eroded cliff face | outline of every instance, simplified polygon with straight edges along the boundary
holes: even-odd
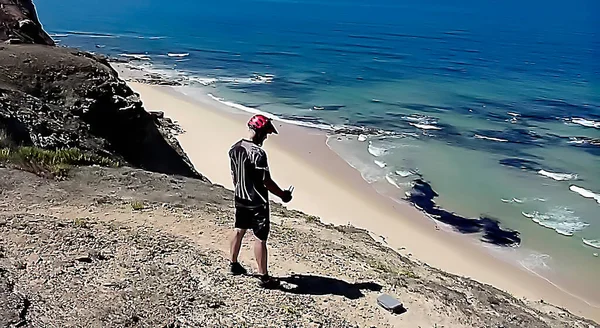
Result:
[[[31,0],[0,0],[0,41],[10,43],[30,43],[48,45],[53,45],[55,44],[51,37],[44,31],[38,19],[34,4]]]
[[[34,146],[47,149],[74,148],[114,159],[124,164],[152,171],[191,177],[201,177],[194,168],[175,140],[163,132],[159,117],[146,112],[137,94],[122,80],[104,57],[74,49],[53,46],[54,42],[41,27],[32,0],[0,0],[0,41],[5,40],[0,45],[0,143],[2,147]]]

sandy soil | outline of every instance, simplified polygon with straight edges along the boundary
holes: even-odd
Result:
[[[545,302],[520,300],[491,286],[453,275],[413,261],[374,240],[365,231],[347,226],[328,226],[305,214],[274,205],[272,235],[270,246],[271,273],[284,281],[283,289],[263,290],[254,276],[232,276],[227,273],[227,244],[232,222],[232,192],[201,180],[170,176],[127,168],[82,167],[73,170],[67,180],[57,181],[41,178],[30,173],[0,168],[0,316],[0,326],[15,327],[407,327],[595,328],[595,323],[579,318]],[[390,314],[377,305],[376,298],[384,292],[404,303],[404,314]],[[241,261],[251,272],[257,272],[250,248],[252,237],[248,235],[242,248]]]

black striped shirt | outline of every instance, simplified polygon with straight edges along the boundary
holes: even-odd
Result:
[[[229,151],[231,173],[234,187],[236,207],[254,208],[268,206],[268,191],[264,183],[265,175],[269,171],[266,152],[262,148],[250,141],[243,139],[233,145]]]

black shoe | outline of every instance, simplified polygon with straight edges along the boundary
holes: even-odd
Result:
[[[281,287],[281,282],[277,279],[266,274],[266,275],[261,276],[260,281],[260,285],[262,288],[269,289],[276,289],[280,287]]]
[[[230,270],[231,274],[236,275],[243,275],[247,274],[247,270],[238,262],[232,262],[230,265]]]

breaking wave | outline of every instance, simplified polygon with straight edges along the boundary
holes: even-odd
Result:
[[[575,180],[579,179],[577,174],[563,173],[556,173],[543,170],[539,170],[538,173],[543,176],[554,179],[554,180],[561,181]]]
[[[131,58],[135,60],[143,60],[147,61],[151,60],[150,56],[146,54],[130,54],[124,53],[119,55],[122,57]]]
[[[387,165],[388,164],[382,161],[374,160],[374,163],[381,168],[385,168]]]
[[[587,127],[593,128],[600,129],[600,122],[582,118],[572,118],[568,120],[566,120],[574,124],[577,124],[582,126]]]
[[[375,157],[379,157],[383,156],[388,153],[388,152],[390,148],[383,147],[379,146],[375,146],[372,141],[370,141],[368,147],[368,151],[371,155]]]
[[[408,123],[411,125],[420,129],[425,130],[440,130],[443,129],[437,126],[426,124],[412,123]]]
[[[167,56],[170,57],[174,57],[179,58],[188,57],[189,55],[189,53],[168,53]]]
[[[582,241],[584,244],[594,248],[600,249],[600,239],[589,240],[584,238],[582,238]]]
[[[571,185],[569,189],[572,191],[577,193],[586,198],[590,198],[596,200],[600,205],[600,195],[592,192],[592,191],[583,188],[575,185]]]
[[[330,125],[308,122],[297,120],[293,120],[280,117],[270,113],[265,112],[255,108],[244,106],[244,105],[225,100],[222,98],[217,97],[211,94],[208,94],[209,97],[218,102],[229,107],[244,111],[249,113],[256,114],[261,114],[266,116],[274,120],[294,125],[302,126],[310,128],[314,128],[328,131],[332,131],[333,127]]]
[[[522,215],[530,219],[534,222],[543,227],[553,230],[559,234],[566,236],[573,236],[574,233],[582,230],[589,226],[589,224],[581,221],[579,217],[570,209],[563,207],[557,207],[546,213],[535,212],[531,213],[522,212]]]
[[[501,142],[508,142],[508,140],[499,138],[489,137],[477,134],[475,134],[474,137],[478,139],[482,139],[487,140]]]

